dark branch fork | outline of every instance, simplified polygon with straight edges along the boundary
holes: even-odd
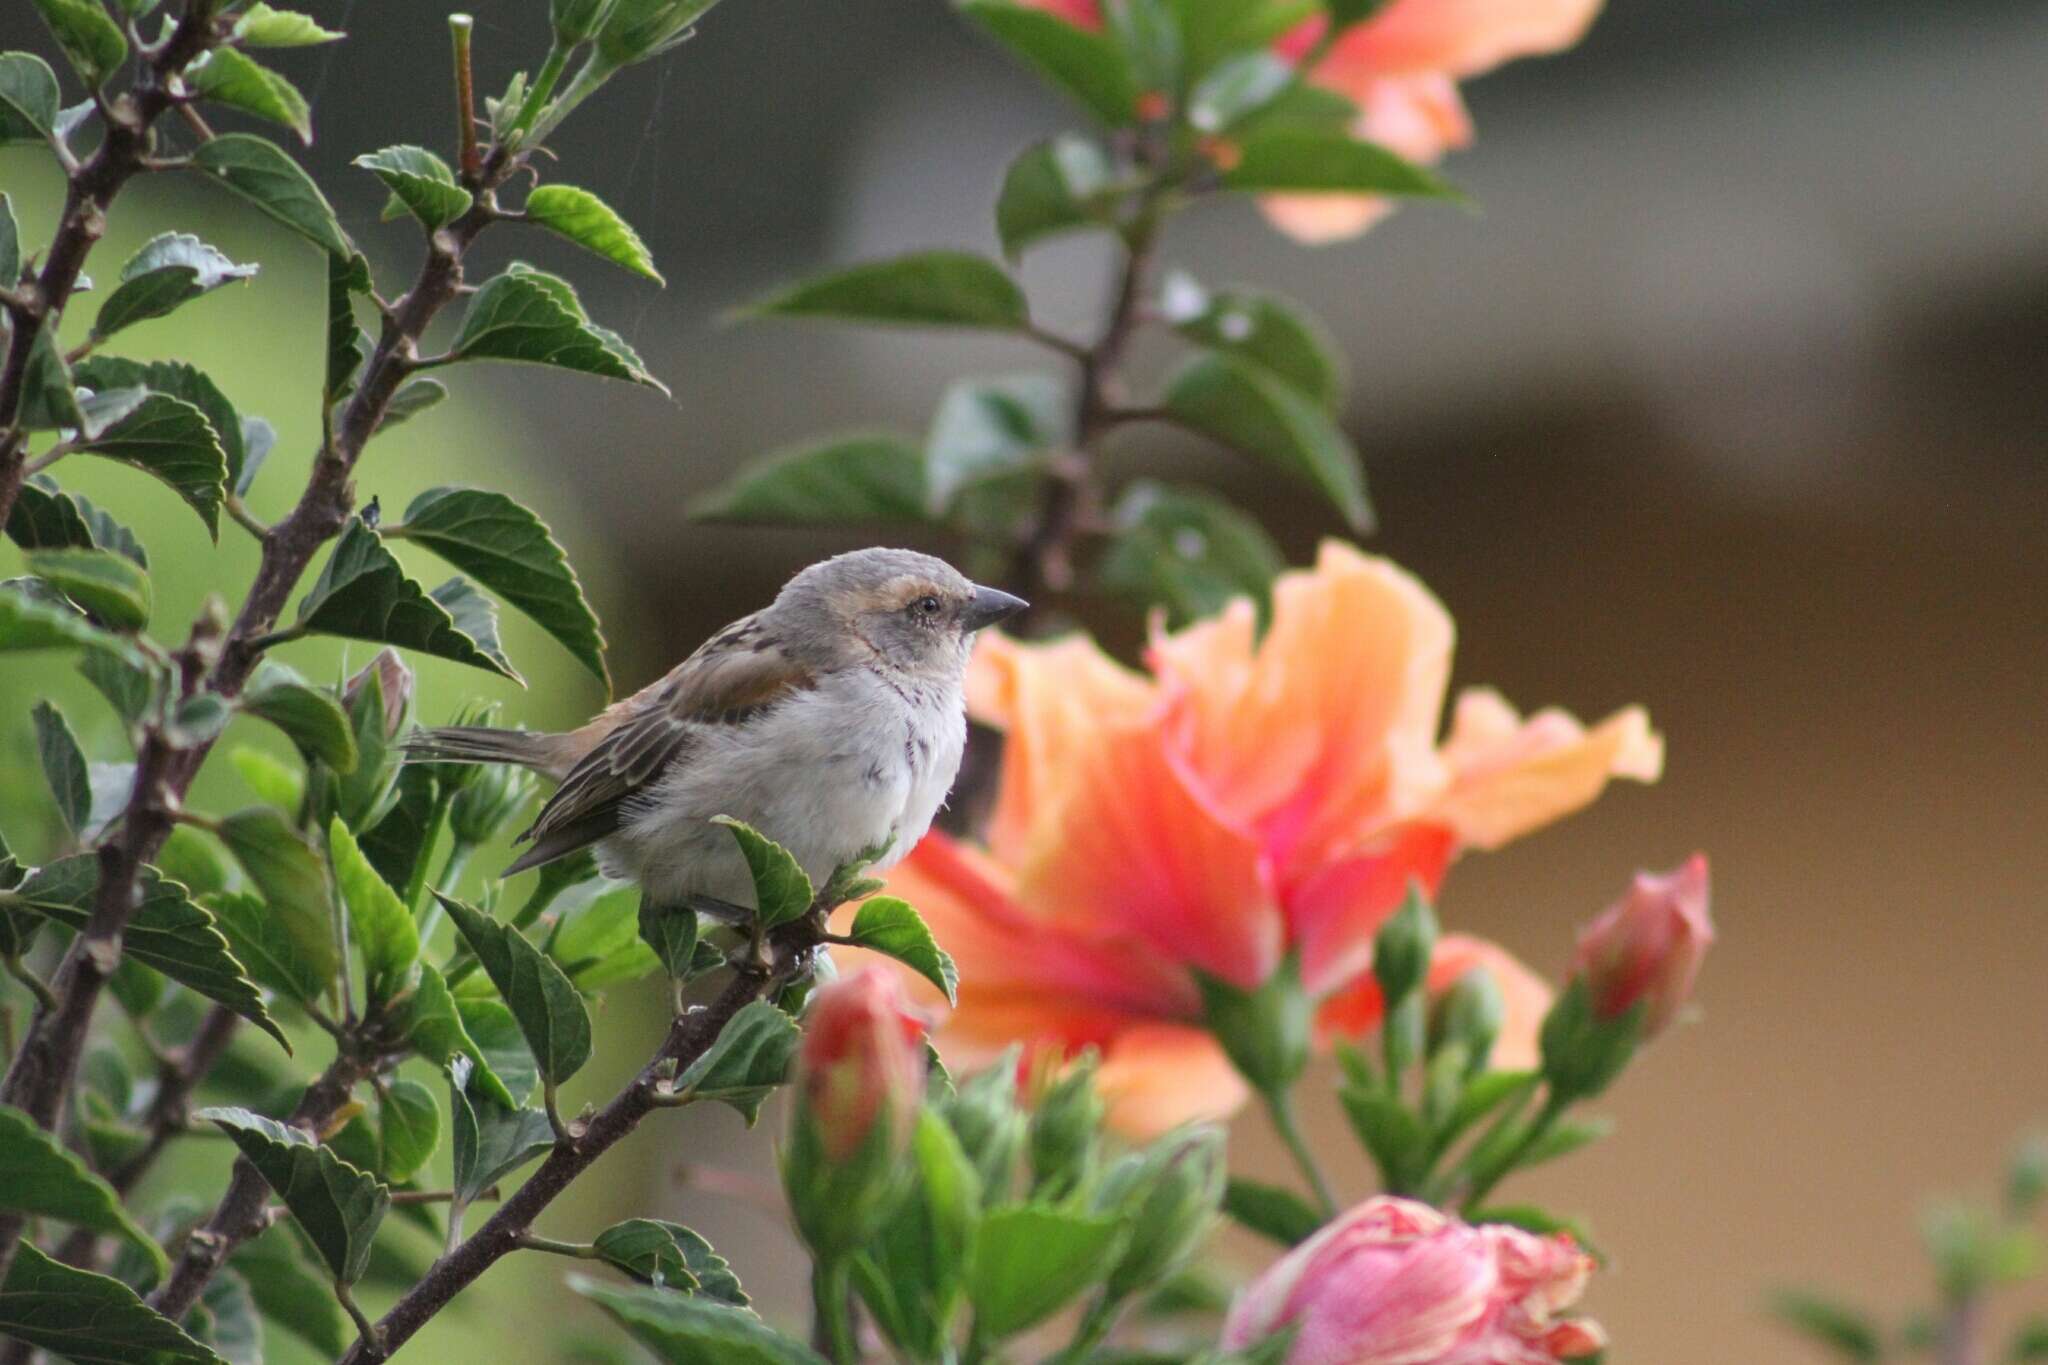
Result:
[[[427,254],[410,289],[384,314],[379,338],[354,390],[316,453],[307,486],[290,514],[263,533],[259,566],[239,614],[229,626],[215,607],[195,624],[190,641],[176,656],[180,698],[208,692],[232,699],[247,682],[282,611],[320,548],[340,534],[354,505],[353,471],[369,439],[385,419],[393,395],[418,362],[418,341],[439,312],[464,291],[463,256],[479,234],[499,217],[493,192],[515,172],[522,158],[494,145],[476,175],[463,177],[475,200],[465,215],[430,235]],[[73,1083],[91,1017],[119,958],[123,932],[137,909],[139,872],[162,848],[211,742],[182,747],[152,726],[139,747],[134,783],[116,834],[99,848],[99,882],[91,915],[50,979],[54,1004],[37,1010],[0,1091],[0,1101],[24,1110],[43,1128],[54,1127]],[[73,181],[65,226],[43,276],[64,260],[60,294],[67,296],[112,192],[140,167],[147,124],[173,101],[159,74],[137,93],[135,118],[110,122],[109,140]],[[210,42],[213,0],[195,0],[151,66],[158,73],[177,69]],[[20,451],[11,448],[0,471],[0,503],[10,503],[20,481]],[[24,1223],[17,1217],[0,1217],[0,1274],[11,1257]],[[298,1116],[315,1130],[346,1100],[345,1090],[329,1110]],[[19,406],[19,376],[9,400]],[[24,331],[17,317],[15,341]]]

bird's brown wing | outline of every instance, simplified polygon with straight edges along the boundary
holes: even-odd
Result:
[[[705,725],[742,724],[788,696],[815,687],[816,676],[792,658],[757,613],[725,628],[662,679],[612,707],[583,731],[593,736],[593,746],[573,765],[523,838],[535,844],[508,869],[506,875],[555,859],[615,832],[626,801],[653,782],[684,753]]]

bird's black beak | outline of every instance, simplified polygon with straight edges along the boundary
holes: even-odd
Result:
[[[1029,603],[1013,594],[988,586],[976,586],[971,600],[961,615],[962,630],[973,632],[1007,619],[1028,608]]]

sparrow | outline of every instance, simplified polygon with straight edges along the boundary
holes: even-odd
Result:
[[[788,849],[816,885],[858,855],[881,849],[868,865],[879,871],[900,859],[924,836],[952,786],[965,746],[964,676],[975,633],[1026,608],[1018,596],[973,583],[940,559],[907,550],[874,548],[843,554],[800,570],[767,607],[727,625],[665,676],[576,729],[556,734],[463,725],[418,731],[405,744],[409,761],[520,764],[560,783],[520,839],[533,844],[505,870],[506,877],[593,845],[598,867],[607,877],[637,883],[652,904],[679,905],[698,895],[753,908],[752,879],[730,831],[710,821],[720,814],[743,821]]]

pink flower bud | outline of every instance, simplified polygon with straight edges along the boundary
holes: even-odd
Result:
[[[1291,1327],[1296,1331],[1285,1365],[1539,1365],[1594,1353],[1606,1342],[1596,1322],[1558,1316],[1579,1298],[1592,1269],[1592,1261],[1568,1235],[1542,1236],[1499,1225],[1469,1226],[1419,1202],[1381,1195],[1360,1203],[1275,1263],[1240,1294],[1224,1324],[1224,1348],[1244,1350]]]
[[[1709,875],[1706,857],[1697,853],[1677,870],[1662,876],[1640,872],[1625,895],[1580,933],[1572,973],[1587,984],[1595,1015],[1606,1020],[1617,1017],[1642,1002],[1646,1006],[1642,1037],[1652,1037],[1666,1027],[1690,996],[1701,961],[1715,936],[1709,912]]]
[[[923,1097],[926,1063],[923,1051],[924,1021],[906,1010],[897,974],[885,968],[870,968],[820,987],[808,1012],[799,1058],[802,1111],[816,1126],[827,1160],[843,1163],[862,1147],[878,1122],[886,1122],[888,1142],[899,1150],[909,1139],[913,1116]]]

